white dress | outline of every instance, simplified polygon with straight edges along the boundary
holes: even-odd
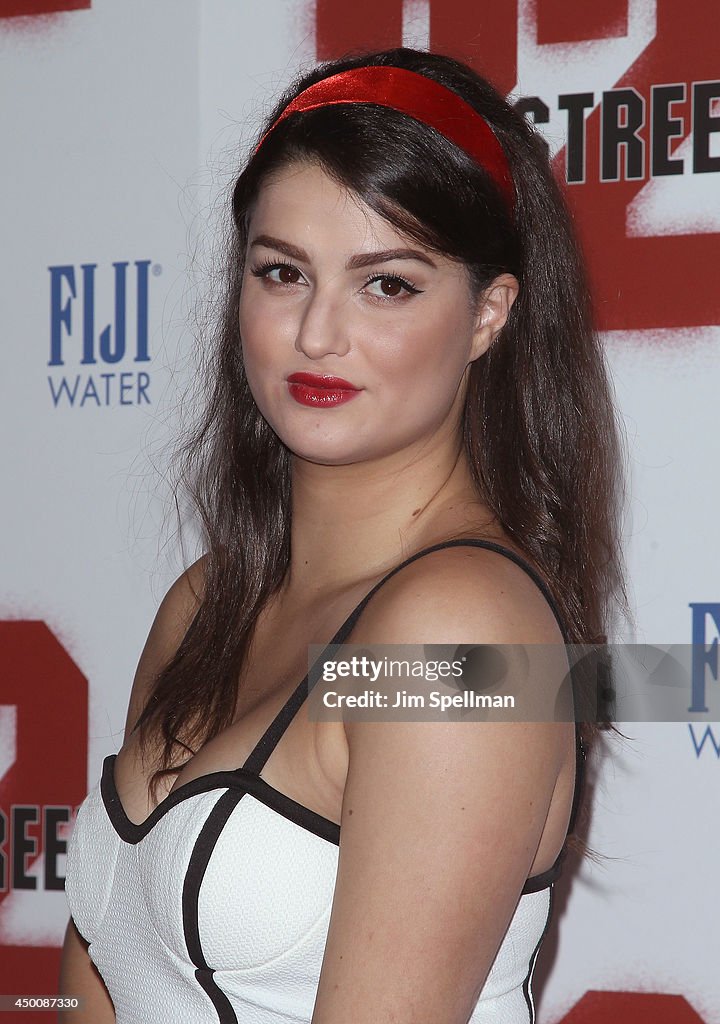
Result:
[[[113,999],[118,1024],[310,1024],[326,942],[338,862],[340,827],[270,786],[259,773],[309,691],[306,674],[239,770],[213,772],[186,782],[162,801],[142,824],[132,823],[123,810],[114,782],[114,753],[105,758],[101,778],[80,806],[68,847],[65,888],[71,915]],[[537,955],[551,917],[553,890],[565,852],[565,847],[550,870],[527,881],[470,1020],[470,1024],[535,1024],[532,977]],[[449,541],[417,553],[382,579],[348,617],[328,646],[344,642],[368,599],[397,570],[425,552],[456,543],[481,545],[507,554],[531,575],[559,616],[547,587],[530,566],[513,553],[487,540]],[[582,782],[584,752],[577,727],[575,797],[568,831],[572,830]]]

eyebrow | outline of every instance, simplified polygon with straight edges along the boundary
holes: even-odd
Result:
[[[346,261],[346,269],[351,270],[394,260],[416,260],[436,269],[436,263],[425,253],[419,250],[407,248],[397,248],[353,255]],[[250,244],[250,248],[260,246],[275,250],[289,257],[299,261],[309,263],[311,258],[303,249],[283,240],[264,234],[255,237]]]

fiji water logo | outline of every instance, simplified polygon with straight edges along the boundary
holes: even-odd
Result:
[[[710,643],[707,635],[708,623],[712,622],[716,630],[720,635],[720,603],[699,602],[689,604],[692,611],[692,653],[691,702],[688,708],[689,713],[708,713],[706,688],[708,673],[716,683],[720,680],[720,653],[717,635]],[[707,724],[701,727],[698,723],[689,722],[688,727],[695,754],[698,759],[706,752],[709,757],[714,755],[720,761],[720,729],[717,724]]]
[[[48,386],[53,406],[79,408],[109,406],[135,406],[151,403],[149,362],[149,297],[151,277],[161,274],[163,268],[150,260],[116,261],[107,269],[91,263],[50,266],[50,321]]]

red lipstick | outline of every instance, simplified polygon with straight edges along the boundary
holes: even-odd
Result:
[[[298,372],[290,375],[287,379],[291,396],[301,404],[316,407],[328,407],[341,404],[358,395],[361,391],[345,379],[331,375],[320,375],[304,372]]]

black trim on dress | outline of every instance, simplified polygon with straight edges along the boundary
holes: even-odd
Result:
[[[552,918],[552,914],[554,895],[554,889],[551,884],[549,888],[548,899],[548,907],[545,925],[534,950],[529,963],[528,972],[523,982],[523,992],[528,1009],[528,1024],[535,1024],[535,1016],[534,999],[531,994],[531,980],[538,954],[547,932]]]
[[[199,930],[199,895],[206,870],[214,849],[227,821],[244,793],[236,790],[228,790],[217,802],[205,822],[197,838],[188,865],[183,886],[182,903],[183,928],[189,957],[196,968],[195,977],[211,1000],[218,1014],[219,1024],[238,1024],[237,1017],[228,998],[215,982],[213,969],[207,964],[201,945]]]
[[[224,788],[242,794],[247,793],[276,812],[281,816],[335,845],[339,845],[340,826],[273,787],[260,777],[242,769],[211,772],[188,781],[169,794],[158,804],[142,823],[134,823],[127,815],[119,798],[114,778],[114,764],[117,754],[109,754],[104,761],[100,786],[103,803],[110,822],[120,838],[127,843],[134,845],[140,842],[173,807],[198,794]]]

